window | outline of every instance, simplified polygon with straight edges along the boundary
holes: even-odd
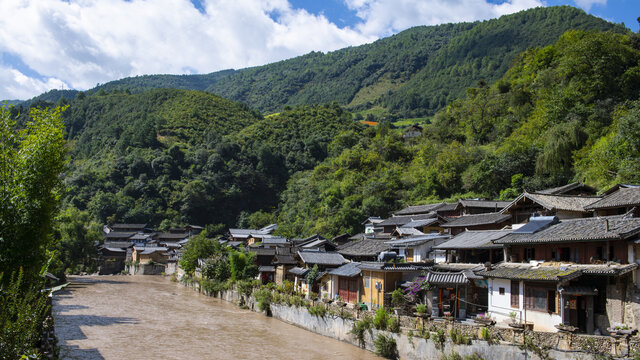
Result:
[[[511,281],[511,307],[515,308],[519,308],[519,281]]]
[[[524,258],[527,260],[535,260],[535,248],[526,248],[524,251]]]
[[[501,295],[505,295],[505,288],[501,287],[499,289],[499,294]]]
[[[550,312],[557,313],[556,304],[556,290],[546,287],[525,286],[525,308],[531,310]]]
[[[370,279],[369,277],[365,277],[364,280],[364,286],[365,288],[369,288]]]

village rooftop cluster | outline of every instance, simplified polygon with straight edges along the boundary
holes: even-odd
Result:
[[[461,321],[487,321],[524,326],[540,331],[556,331],[570,329],[575,332],[606,335],[616,328],[637,328],[640,322],[640,304],[636,300],[640,283],[638,265],[640,261],[640,186],[619,184],[596,196],[596,189],[581,183],[573,183],[561,187],[522,194],[513,201],[461,200],[455,203],[440,203],[412,206],[399,210],[389,218],[370,217],[362,222],[363,232],[356,235],[344,234],[328,239],[318,234],[307,238],[289,239],[274,235],[276,224],[259,229],[230,229],[219,241],[224,245],[256,253],[260,279],[263,284],[272,282],[280,286],[288,281],[301,293],[369,309],[390,305],[392,292],[399,288],[414,294],[432,318],[452,318]],[[118,273],[124,269],[131,273],[179,273],[178,261],[183,247],[202,227],[190,225],[164,233],[155,232],[141,224],[117,224],[104,227],[105,241],[101,248],[102,262],[101,273]],[[307,275],[315,266],[319,272],[310,284]]]

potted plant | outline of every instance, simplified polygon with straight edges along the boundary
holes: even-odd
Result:
[[[632,335],[636,333],[638,329],[633,329],[629,328],[629,326],[625,324],[618,324],[611,328],[606,329],[613,335]]]
[[[426,304],[420,304],[420,303],[415,305],[415,309],[414,316],[423,318],[428,317],[427,312],[428,309]]]
[[[524,324],[521,323],[516,321],[517,313],[518,312],[512,311],[509,314],[509,316],[511,320],[508,324],[510,327],[517,328],[521,329],[524,328]]]
[[[489,314],[483,313],[478,313],[474,319],[475,322],[480,324],[487,325],[493,325],[496,323],[495,322],[491,317]]]
[[[341,296],[338,296],[336,302],[337,305],[341,307],[345,306],[346,304],[343,300]]]
[[[329,295],[328,293],[324,293],[323,296],[322,301],[327,304],[331,303],[333,301],[329,298],[328,294]]]

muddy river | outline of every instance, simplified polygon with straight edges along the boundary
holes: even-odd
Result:
[[[62,359],[380,359],[371,353],[348,344],[312,333],[260,314],[238,308],[226,302],[199,294],[161,276],[86,276],[70,278],[71,285],[54,296],[54,307],[55,329]]]

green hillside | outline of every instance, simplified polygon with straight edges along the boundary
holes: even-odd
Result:
[[[568,31],[554,45],[529,50],[520,55],[504,76],[492,84],[480,83],[468,89],[464,98],[454,101],[436,115],[421,137],[406,142],[398,132],[383,126],[356,134],[346,132],[338,136],[330,146],[338,148],[347,140],[352,144],[337,155],[330,157],[312,170],[296,174],[290,180],[277,213],[281,233],[291,236],[309,235],[317,232],[330,235],[359,232],[362,219],[372,215],[384,216],[404,205],[465,197],[514,198],[525,189],[534,190],[563,185],[572,181],[583,181],[600,189],[619,183],[640,183],[640,39],[637,34],[624,35],[611,32]]]
[[[583,29],[629,31],[622,27],[592,16],[576,8],[564,6],[533,9],[482,22],[415,27],[390,37],[365,45],[343,49],[325,54],[314,53],[268,65],[242,70],[221,79],[206,89],[227,98],[246,103],[264,112],[276,112],[286,105],[330,102],[334,101],[353,110],[360,110],[379,105],[393,114],[405,117],[431,115],[451,101],[464,96],[465,89],[480,80],[493,81],[505,73],[515,56],[529,48],[552,44],[568,29]]]

